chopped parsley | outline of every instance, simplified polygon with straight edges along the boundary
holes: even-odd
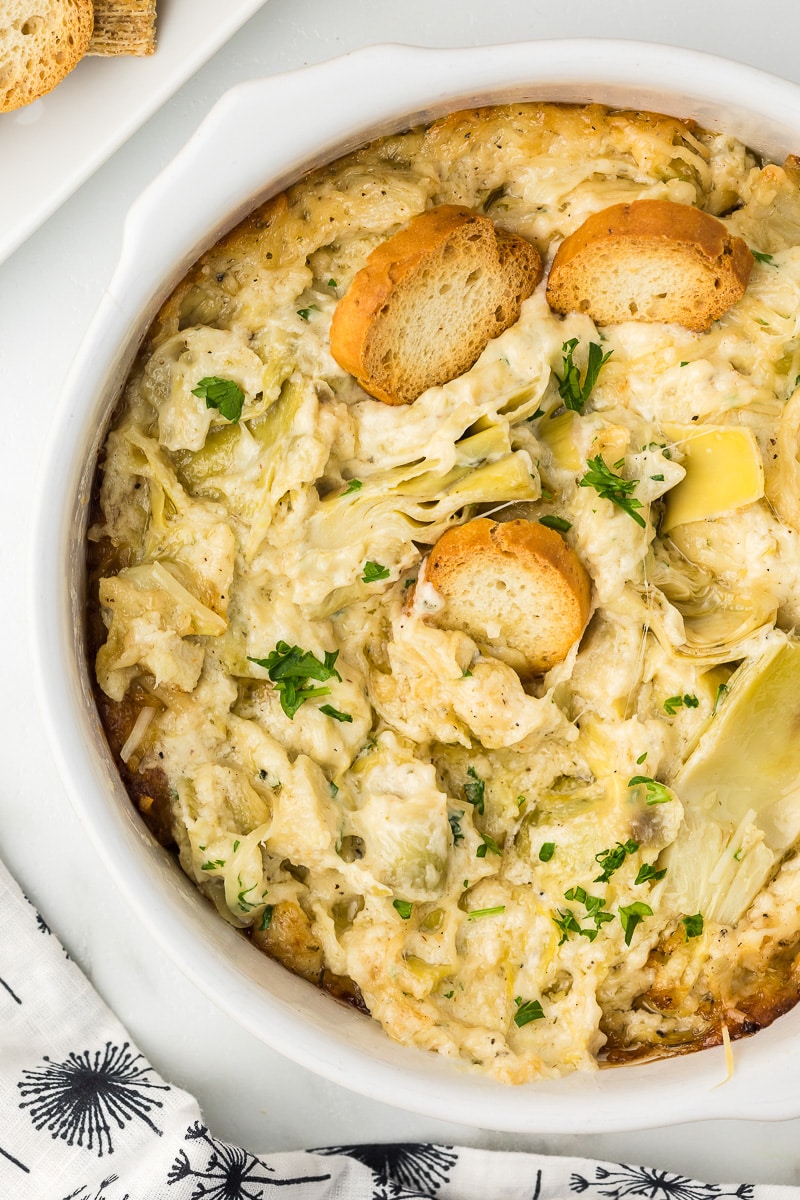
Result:
[[[237,850],[240,844],[240,840],[236,839],[238,840],[234,840],[233,847],[234,854]]]
[[[648,904],[639,901],[626,906],[620,906],[619,912],[620,918],[625,935],[625,946],[630,946],[635,929],[644,917],[653,915],[652,910]]]
[[[403,920],[408,920],[411,916],[413,908],[412,902],[400,899],[395,899],[393,902],[393,906]]]
[[[636,852],[639,848],[639,844],[631,839],[623,843],[617,842],[615,847],[600,851],[594,858],[601,869],[601,875],[593,880],[593,882],[607,883],[613,874],[623,865],[627,856]]]
[[[338,795],[339,789],[335,782],[331,781],[329,784],[329,788],[331,797],[334,798]]]
[[[304,322],[308,323],[312,312],[320,310],[316,304],[312,304],[304,308],[297,310],[297,314]]]
[[[306,651],[295,645],[290,647],[285,641],[279,641],[275,649],[264,659],[248,656],[248,660],[265,669],[279,694],[282,710],[292,720],[300,707],[307,699],[330,694],[330,687],[308,687],[310,680],[323,682],[332,678],[342,681],[334,665],[340,651],[324,652],[324,661],[320,661],[312,652]]]
[[[562,934],[558,944],[563,944],[573,932],[587,938],[591,943],[595,940],[602,925],[613,920],[613,914],[603,909],[605,901],[602,897],[588,895],[583,887],[576,886],[564,893],[566,899],[582,903],[586,909],[586,917],[594,922],[594,928],[582,927],[571,909],[559,910],[552,914],[552,918]]]
[[[657,882],[665,877],[668,868],[657,870],[653,864],[642,864],[634,881],[635,885],[650,881]]]
[[[664,708],[668,715],[673,716],[679,707],[692,708],[697,708],[699,704],[698,696],[692,694],[686,694],[669,697],[664,703]]]
[[[759,263],[773,266],[777,269],[778,265],[774,262],[772,254],[759,252],[751,249],[751,252],[753,256]]]
[[[527,418],[526,419],[529,423],[541,417],[545,414],[545,410],[541,407],[537,407],[536,411]]]
[[[321,705],[319,711],[325,715],[330,717],[339,722],[348,723],[352,723],[353,719],[352,715],[338,710],[329,704]]]
[[[647,757],[648,752],[646,751],[640,755],[636,760],[636,764],[639,765],[643,764]]]
[[[713,706],[712,715],[716,715],[719,708],[730,690],[727,684],[722,683],[718,686]]]
[[[652,805],[670,802],[673,798],[668,788],[662,784],[649,777],[637,775],[631,778],[628,783],[628,788],[640,785],[644,785],[646,789],[646,804]]]
[[[366,583],[370,583],[382,580],[388,578],[390,574],[390,569],[375,561],[367,561],[364,565],[362,576],[362,581]]]
[[[266,905],[263,911],[259,927],[259,931],[266,931],[270,926],[272,920],[274,907],[273,905]]]
[[[543,1019],[545,1015],[543,1011],[541,1003],[537,1000],[533,1000],[523,1001],[522,997],[517,997],[514,1002],[517,1007],[517,1011],[514,1016],[514,1023],[520,1028],[533,1021]]]
[[[247,888],[242,888],[238,893],[238,906],[240,910],[246,913],[257,907],[257,902],[251,902],[246,899],[249,892],[253,890],[258,885],[254,884]],[[238,882],[241,883],[240,877]]]
[[[562,935],[558,943],[559,946],[568,940],[571,933],[585,934],[590,940],[594,940],[597,930],[583,930],[574,915],[570,909],[558,910],[552,914],[552,919],[561,932]]]
[[[464,795],[467,802],[473,805],[479,815],[484,815],[485,781],[479,777],[471,765],[467,772],[468,777],[464,785]]]
[[[606,464],[601,456],[597,455],[586,463],[589,469],[579,483],[581,487],[593,487],[601,498],[605,498],[625,512],[642,528],[646,528],[646,521],[637,510],[643,507],[642,503],[631,494],[638,485],[639,480],[626,480],[615,474]]]
[[[553,857],[555,850],[555,843],[551,842],[545,842],[540,848],[538,856],[540,861],[545,862],[549,862]]]
[[[465,837],[461,829],[461,819],[464,815],[463,809],[459,811],[448,814],[448,818],[454,846]]]
[[[337,282],[334,278],[330,278],[327,282],[327,286],[334,289],[338,287]]]
[[[505,912],[505,905],[496,906],[469,911],[467,915],[468,920],[473,920],[489,916],[499,915]]]
[[[217,377],[203,377],[191,393],[206,401],[206,407],[216,409],[224,418],[233,423],[237,423],[240,419],[243,408],[245,396],[243,391],[234,381]]]
[[[686,941],[698,937],[703,933],[704,925],[704,919],[701,913],[693,914],[681,918],[681,924],[684,925]]]
[[[566,532],[572,528],[572,523],[565,518],[553,515],[546,515],[539,518],[539,523],[548,528],[561,532]]]
[[[362,481],[354,477],[353,479],[349,480],[346,488],[342,495],[346,496],[354,493],[360,490],[363,486]]]
[[[573,355],[579,339],[574,338],[562,344],[562,353],[564,376],[556,374],[559,394],[566,408],[581,413],[596,383],[601,369],[613,352],[603,354],[602,347],[598,344],[590,342],[586,372],[582,381],[577,365],[573,362]]]
[[[486,857],[487,851],[502,857],[502,851],[494,839],[485,833],[481,833],[482,844],[476,849],[476,856],[480,858]]]
[[[206,862],[201,865],[201,869],[205,871],[212,870],[224,867],[226,860],[220,859],[214,859]]]

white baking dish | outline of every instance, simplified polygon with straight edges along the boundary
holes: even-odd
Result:
[[[315,1072],[377,1099],[454,1121],[511,1131],[567,1132],[629,1129],[709,1118],[784,1118],[800,1115],[800,1006],[752,1039],[735,1045],[735,1076],[721,1088],[726,1071],[722,1050],[511,1089],[444,1060],[393,1044],[370,1019],[339,1004],[257,952],[215,914],[165,851],[155,844],[135,812],[110,760],[92,698],[83,638],[85,523],[94,464],[106,422],[141,339],[159,304],[198,254],[253,206],[303,171],[377,135],[467,104],[513,99],[591,100],[670,113],[732,132],[773,159],[800,149],[800,88],[747,67],[669,47],[610,41],[558,41],[474,49],[432,50],[395,46],[374,47],[307,70],[241,85],[225,95],[176,159],[136,202],[127,219],[121,260],[67,381],[42,472],[34,531],[32,595],[34,650],[40,697],[49,734],[68,792],[120,890],[176,963],[229,1014],[258,1037]]]

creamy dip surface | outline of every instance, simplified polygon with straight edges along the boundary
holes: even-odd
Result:
[[[800,617],[800,196],[796,163],[764,165],[735,138],[650,114],[532,104],[462,112],[374,143],[309,175],[262,207],[205,255],[160,311],[128,381],[101,454],[96,514],[89,533],[98,702],[125,780],[144,817],[223,917],[296,972],[365,1008],[395,1040],[441,1053],[511,1084],[711,1044],[756,1030],[797,1001],[800,940],[800,642],[794,632]],[[420,212],[439,203],[465,204],[535,243],[548,263],[562,239],[598,209],[642,198],[675,200],[715,214],[756,253],[746,295],[703,335],[675,325],[628,322],[598,329],[587,315],[551,313],[542,284],[466,374],[395,408],[370,398],[330,357],[330,315],[372,249]],[[433,623],[442,600],[424,578],[424,556],[445,530],[478,514],[541,520],[558,529],[592,577],[593,618],[565,662],[526,684],[491,645]],[[592,342],[609,355],[581,412],[567,408],[559,388],[569,353],[584,376]],[[609,475],[591,483],[599,458]]]

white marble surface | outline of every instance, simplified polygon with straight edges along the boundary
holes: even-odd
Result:
[[[756,7],[733,0],[672,0],[657,7],[643,0],[564,0],[548,7],[529,0],[394,0],[269,0],[264,9],[148,122],[90,181],[0,268],[0,381],[5,433],[0,489],[0,571],[4,644],[0,737],[0,854],[159,1070],[197,1095],[215,1132],[252,1149],[271,1150],[361,1140],[439,1139],[479,1146],[595,1155],[644,1162],[708,1178],[800,1183],[800,1120],[771,1125],[757,1121],[707,1124],[600,1137],[583,1128],[568,1136],[502,1135],[480,1130],[485,1114],[474,1113],[474,1127],[458,1126],[405,1113],[361,1098],[302,1071],[246,1034],[179,974],[118,897],[65,799],[41,733],[28,663],[26,578],[27,525],[43,432],[56,406],[66,368],[98,302],[117,255],[123,218],[130,201],[179,147],[222,92],[240,80],[306,65],[379,40],[434,45],[479,44],[543,37],[622,36],[683,45],[736,58],[800,83],[797,0],[764,0]],[[14,187],[0,164],[0,188]]]

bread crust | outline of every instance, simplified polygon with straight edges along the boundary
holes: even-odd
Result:
[[[46,0],[43,12],[41,4],[34,9],[27,0],[10,0],[4,13],[5,28],[0,35],[0,43],[4,64],[0,85],[0,112],[8,112],[28,104],[50,91],[74,68],[86,52],[93,30],[93,0]]]
[[[744,240],[730,234],[723,222],[695,207],[662,200],[642,200],[612,206],[594,214],[562,242],[553,261],[547,285],[548,304],[556,312],[583,311],[601,325],[627,320],[675,322],[700,333],[744,295],[753,265],[753,255]],[[646,294],[646,282],[637,278],[637,270],[662,264],[667,274],[671,263],[676,269],[666,294]],[[630,293],[623,295],[609,282],[609,293],[598,287],[598,279],[608,277],[625,256],[630,256]],[[696,274],[692,282],[677,269],[681,264]],[[703,281],[697,287],[698,271]]]
[[[518,673],[527,678],[543,673],[563,660],[586,626],[591,610],[591,584],[589,576],[575,553],[557,532],[534,521],[521,519],[508,522],[494,522],[486,518],[478,518],[447,531],[432,550],[425,566],[425,580],[447,601],[461,596],[465,570],[474,568],[476,564],[513,563],[515,571],[531,585],[531,590],[548,595],[550,609],[539,616],[535,650],[529,645],[524,651],[512,632],[507,644]],[[437,619],[439,624],[448,625],[448,611],[446,607]],[[474,596],[476,606],[481,605],[480,597]]]
[[[490,339],[518,320],[520,301],[530,295],[542,277],[543,265],[537,248],[522,238],[496,228],[490,218],[459,205],[441,205],[418,215],[404,228],[381,244],[369,255],[366,265],[356,274],[347,292],[335,309],[331,327],[331,353],[340,366],[353,375],[367,392],[388,404],[410,403],[427,387],[442,383],[461,374],[472,365]],[[428,268],[449,241],[454,241],[473,229],[479,234],[475,241],[475,259],[510,277],[518,276],[518,297],[507,306],[508,311],[494,322],[487,318],[485,332],[477,352],[466,352],[460,361],[441,361],[440,370],[412,395],[400,387],[388,371],[382,379],[370,361],[370,350],[392,305],[403,304],[403,293],[414,283],[420,272]]]

